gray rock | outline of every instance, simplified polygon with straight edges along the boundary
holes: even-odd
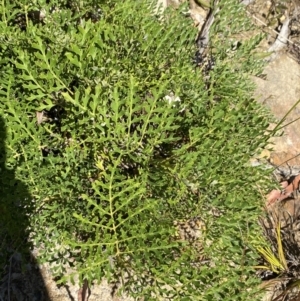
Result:
[[[300,88],[299,84],[300,78],[300,65],[286,53],[282,53],[272,62],[266,66],[264,72],[266,75],[266,79],[254,78],[254,80],[257,86],[256,93],[257,101],[266,105],[278,120],[281,120],[289,110],[291,108],[300,100]],[[274,150],[271,154],[271,162],[277,166],[282,164],[286,167],[291,166],[300,166],[300,158],[299,154],[300,146],[300,136],[299,134],[300,120],[296,120],[300,117],[300,104],[297,104],[295,107],[286,118],[282,125],[287,125],[282,129],[283,133],[281,137],[277,137],[272,140],[274,144]]]

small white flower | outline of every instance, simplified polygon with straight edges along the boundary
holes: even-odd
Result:
[[[179,102],[182,100],[177,96],[176,96],[171,92],[170,94],[165,96],[164,99],[164,100],[168,101],[169,104],[172,104],[174,102]]]

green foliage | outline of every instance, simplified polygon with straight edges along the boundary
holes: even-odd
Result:
[[[0,106],[7,128],[6,151],[6,164],[15,169],[17,179],[26,184],[34,201],[35,212],[30,215],[32,240],[41,249],[41,260],[52,262],[55,275],[63,276],[67,266],[73,267],[81,280],[98,281],[104,278],[115,281],[121,278],[125,289],[136,297],[144,296],[146,300],[168,299],[177,300],[253,300],[257,297],[251,270],[257,256],[246,239],[258,230],[257,221],[261,197],[257,189],[266,187],[265,172],[248,166],[249,159],[267,144],[268,115],[251,97],[253,86],[247,76],[251,71],[258,72],[260,66],[254,59],[252,51],[260,39],[255,37],[235,49],[230,48],[230,38],[245,21],[237,1],[222,0],[213,33],[213,54],[217,64],[207,77],[191,63],[196,50],[194,40],[196,33],[189,20],[176,11],[168,10],[163,20],[155,16],[147,1],[126,1],[117,2],[104,0],[96,16],[91,17],[91,10],[96,10],[91,0],[82,5],[81,1],[45,3],[41,1],[16,7],[8,1],[2,8],[0,55],[1,59]],[[203,250],[178,238],[173,222],[200,216],[206,223],[207,231],[201,242]],[[43,7],[46,16],[37,22],[29,11]],[[224,14],[227,19],[234,15],[232,24],[224,23]]]

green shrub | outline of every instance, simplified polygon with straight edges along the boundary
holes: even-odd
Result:
[[[105,277],[112,281],[123,279],[124,288],[134,296],[144,296],[146,301],[161,298],[176,300],[254,300],[256,296],[255,281],[251,273],[257,256],[246,239],[258,230],[256,223],[261,197],[256,187],[265,188],[264,172],[249,166],[249,159],[267,143],[268,114],[250,97],[254,86],[247,77],[251,71],[257,72],[261,66],[254,58],[253,50],[261,37],[253,38],[234,48],[230,37],[238,33],[240,24],[250,26],[236,2],[231,0],[222,1],[213,32],[213,54],[216,64],[208,75],[191,63],[196,50],[194,43],[196,33],[189,20],[177,11],[168,10],[164,19],[154,17],[148,1],[103,1],[98,12],[91,1],[85,1],[84,7],[77,1],[46,4],[42,1],[16,7],[8,2],[2,7],[1,34],[1,51],[0,104],[8,131],[6,142],[7,164],[16,170],[16,177],[28,187],[36,209],[31,216],[31,235],[35,245],[41,249],[41,260],[53,263],[54,275],[63,276],[67,266],[73,267],[82,280],[99,281]],[[179,241],[174,223],[200,217],[206,222],[206,230],[198,244]],[[45,11],[45,18],[36,19],[31,12],[42,7]],[[224,18],[234,17],[232,24],[222,24]]]

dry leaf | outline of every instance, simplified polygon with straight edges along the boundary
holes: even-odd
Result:
[[[44,120],[45,122],[44,115],[44,111],[38,112],[40,111],[36,111],[37,124],[40,125]]]

